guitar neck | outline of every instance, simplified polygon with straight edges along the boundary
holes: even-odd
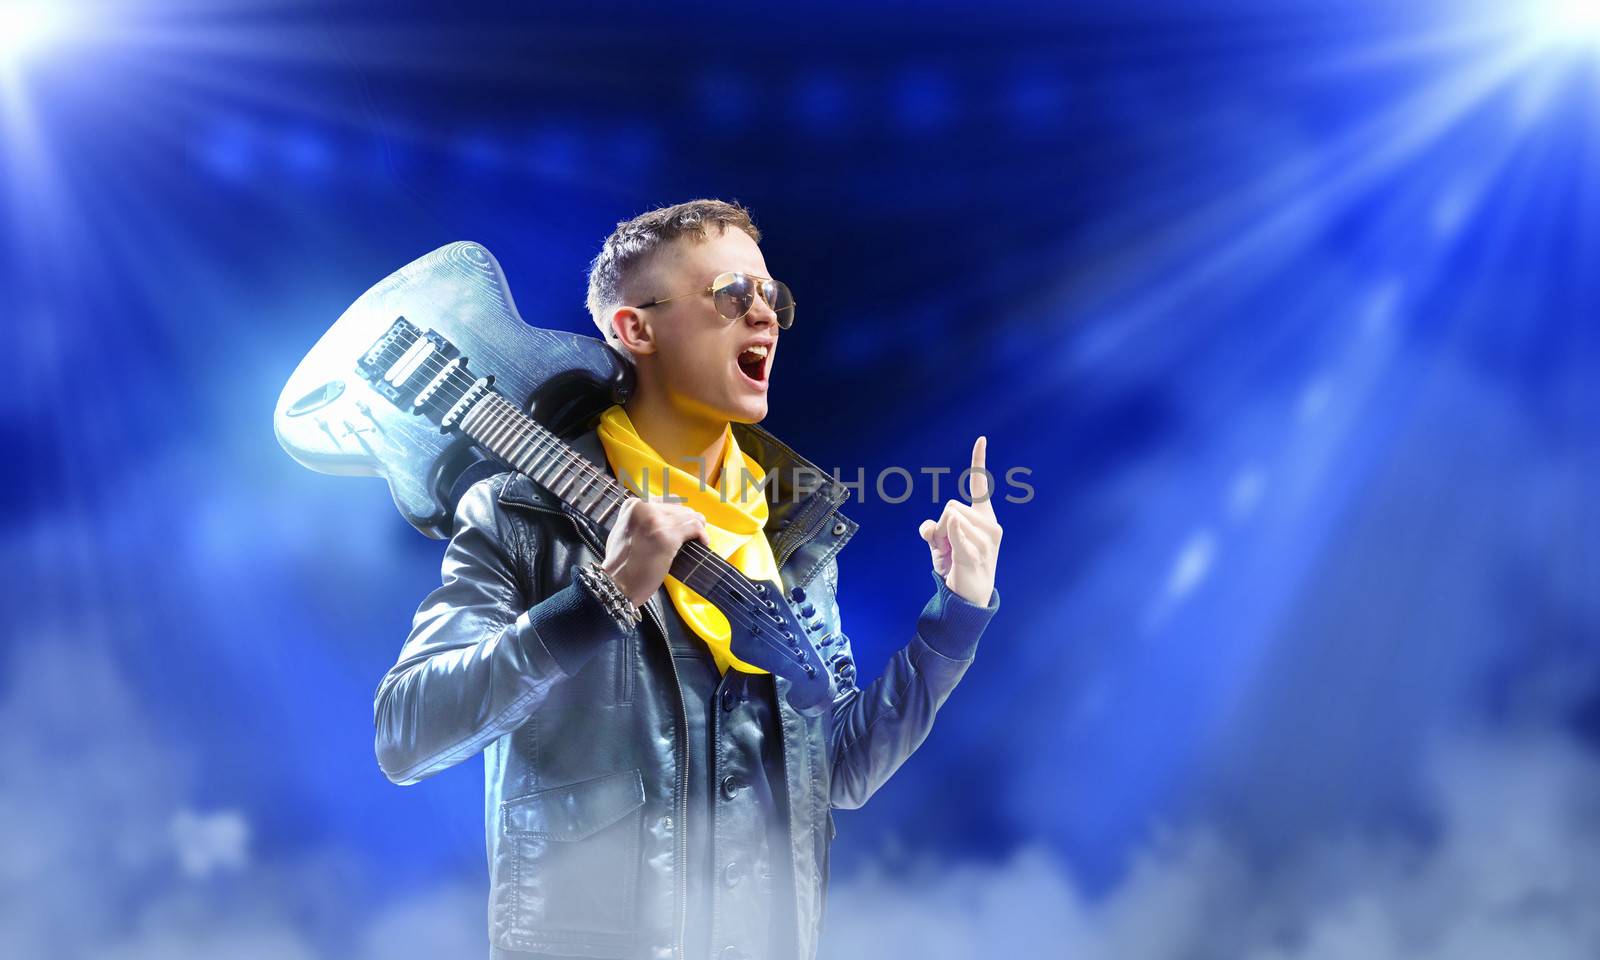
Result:
[[[460,429],[486,450],[536,481],[604,531],[610,531],[627,499],[636,495],[498,393],[490,391],[461,418]],[[689,541],[676,555],[670,568],[672,575],[721,609],[736,601],[748,603],[751,586],[741,573],[699,541]]]
[[[499,394],[491,391],[461,418],[461,429],[482,447],[515,469],[535,480],[604,530],[609,530],[631,492]]]

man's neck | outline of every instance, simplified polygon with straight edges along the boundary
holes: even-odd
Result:
[[[624,410],[641,438],[648,444],[670,465],[691,473],[704,472],[707,487],[715,487],[718,482],[728,422],[717,423],[703,419],[686,416],[667,401],[649,396],[638,392],[624,404]]]

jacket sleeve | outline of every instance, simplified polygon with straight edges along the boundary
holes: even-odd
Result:
[[[931,571],[937,590],[919,615],[916,631],[909,643],[893,655],[882,675],[863,690],[855,687],[848,677],[853,676],[853,655],[841,625],[839,637],[848,664],[845,679],[837,685],[829,743],[831,773],[831,807],[847,809],[860,808],[927,738],[937,712],[973,662],[979,638],[1000,604],[998,590],[992,591],[987,606],[973,604],[949,590],[943,579]],[[832,598],[834,623],[840,624],[836,592]]]
[[[374,699],[375,753],[381,770],[394,784],[413,784],[476,754],[487,744],[518,727],[544,702],[553,686],[578,672],[606,643],[622,642],[628,632],[577,579],[530,606],[519,571],[517,548],[507,541],[505,517],[495,498],[509,474],[501,474],[475,482],[461,499],[454,514],[454,532],[443,556],[440,585],[421,602],[398,658],[379,683]],[[532,535],[521,559],[530,567],[539,545]]]

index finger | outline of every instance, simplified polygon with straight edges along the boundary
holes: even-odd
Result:
[[[986,468],[986,451],[987,443],[986,436],[980,436],[975,442],[972,453],[972,464],[969,476],[969,485],[970,499],[974,506],[992,513],[991,493],[989,485],[989,478]]]

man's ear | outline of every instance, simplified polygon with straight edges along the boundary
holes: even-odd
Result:
[[[644,312],[629,306],[620,306],[613,311],[610,320],[613,330],[613,339],[618,347],[636,356],[654,353],[656,348],[652,322]]]

